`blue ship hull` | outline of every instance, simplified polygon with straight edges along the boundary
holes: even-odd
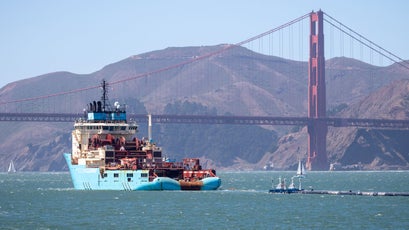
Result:
[[[204,178],[197,182],[195,189],[189,189],[189,187],[183,186],[179,181],[166,177],[157,177],[152,180],[149,179],[149,170],[107,170],[101,173],[99,168],[88,168],[82,165],[72,165],[71,160],[71,154],[65,152],[64,156],[68,165],[72,180],[75,189],[82,190],[127,190],[131,191],[136,190],[217,190],[221,184],[221,179],[218,177],[210,177]]]

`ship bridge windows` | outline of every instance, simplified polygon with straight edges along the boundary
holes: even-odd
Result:
[[[114,178],[118,178],[119,176],[119,174],[118,173],[114,173]]]
[[[91,130],[98,130],[102,128],[101,126],[86,126],[86,129]]]
[[[106,131],[114,131],[115,129],[115,127],[113,126],[103,126],[102,129]]]

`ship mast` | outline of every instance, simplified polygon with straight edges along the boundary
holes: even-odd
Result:
[[[102,111],[106,111],[108,97],[107,94],[107,88],[108,84],[105,80],[104,78],[101,85],[103,92],[102,97],[101,99],[103,104],[102,107]]]

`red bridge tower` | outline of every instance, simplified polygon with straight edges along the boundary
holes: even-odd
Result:
[[[326,138],[328,129],[325,122],[318,119],[326,117],[326,98],[325,75],[324,41],[323,28],[323,12],[321,11],[310,13],[310,52],[308,72],[309,77],[308,90],[308,117],[312,119],[312,123],[308,125],[308,156],[306,166],[308,170],[328,170],[328,161],[326,153]]]

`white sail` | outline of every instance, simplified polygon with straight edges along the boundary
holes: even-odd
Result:
[[[304,166],[301,162],[300,160],[299,160],[297,172],[297,176],[304,176],[306,173]]]
[[[15,173],[16,171],[13,161],[11,161],[9,165],[8,172],[9,173]]]

